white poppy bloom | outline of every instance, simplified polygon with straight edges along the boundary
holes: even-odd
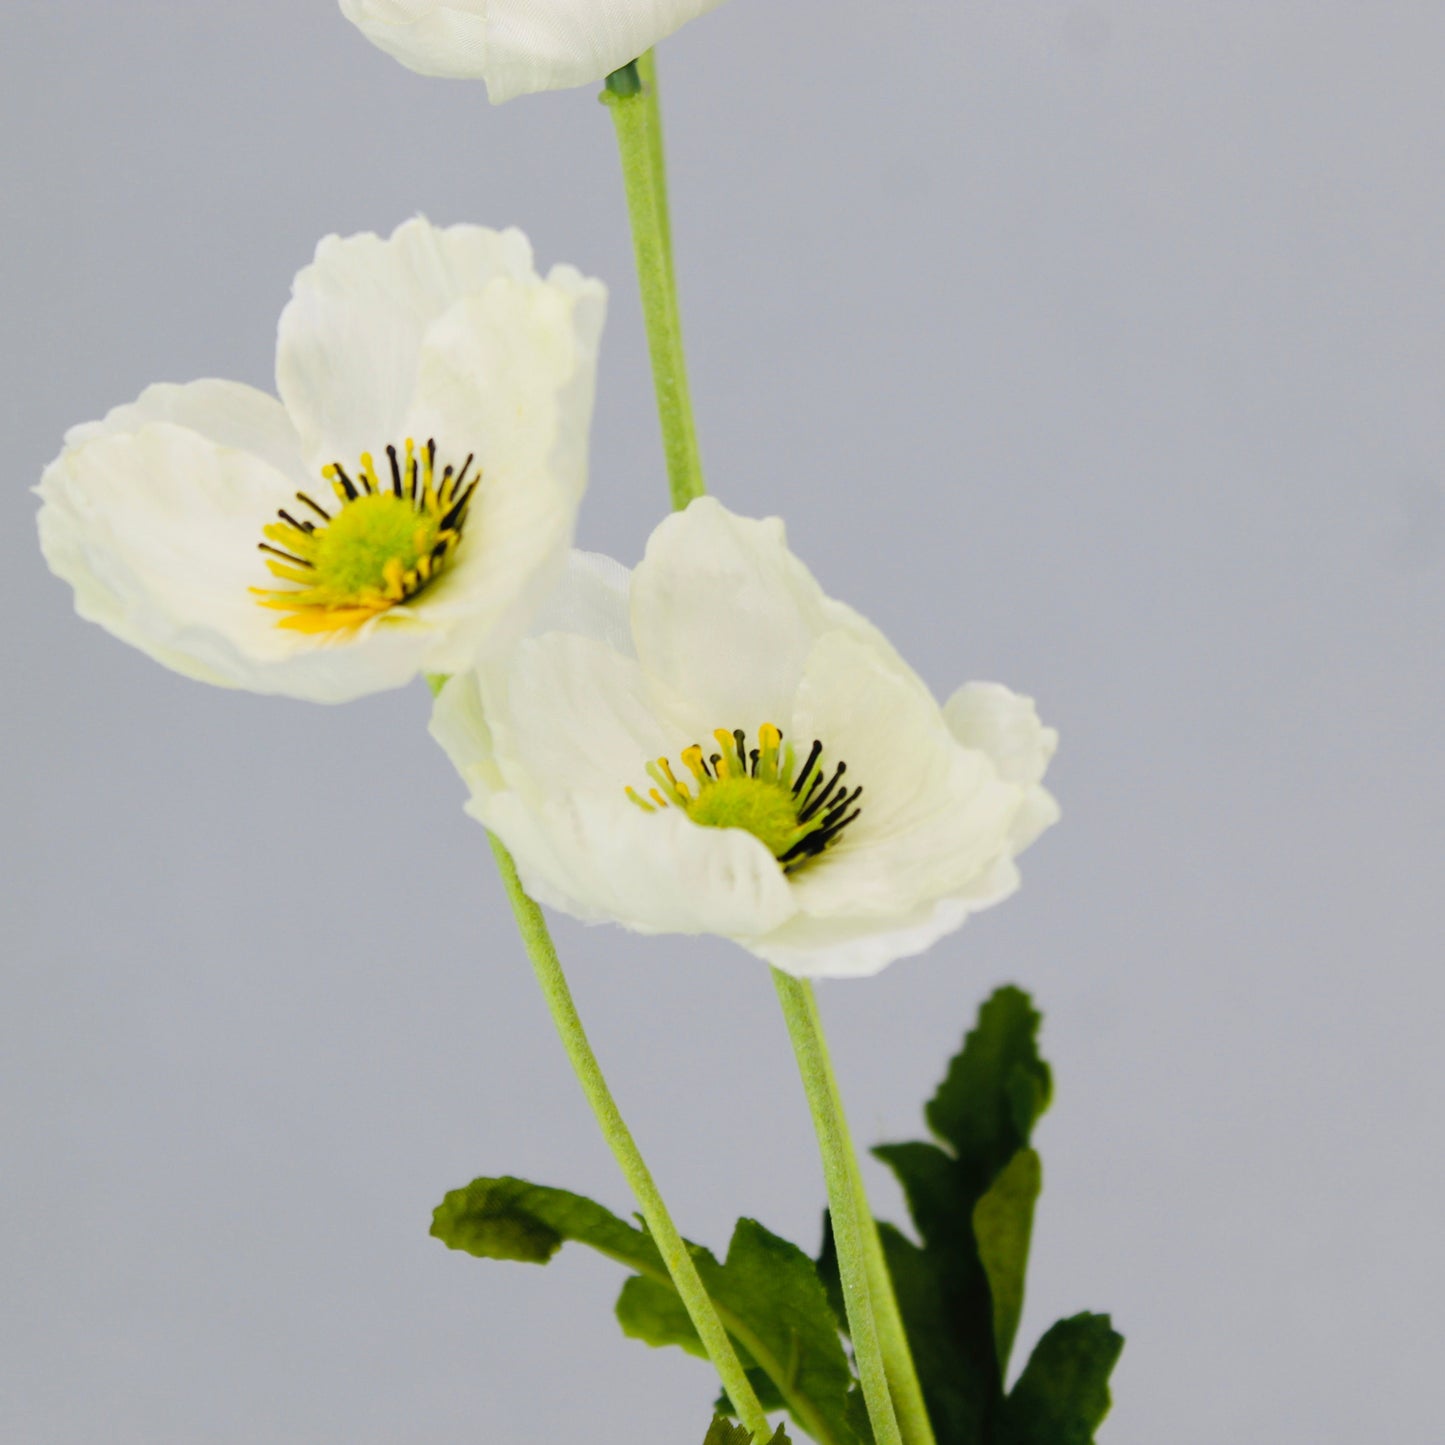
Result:
[[[592,554],[573,553],[568,575],[516,652],[451,679],[438,698],[431,728],[470,787],[468,810],[510,848],[527,889],[540,901],[588,921],[611,920],[642,932],[718,933],[796,976],[863,976],[925,948],[1019,885],[1015,857],[1059,816],[1041,780],[1058,741],[1028,700],[992,683],[964,685],[942,708],[879,631],[846,605],[829,598],[787,546],[781,521],[740,519],[705,497],[657,527],[635,572]]]
[[[563,569],[582,492],[606,289],[567,266],[538,277],[526,236],[466,225],[442,230],[416,218],[385,239],[369,234],[323,239],[280,319],[276,371],[280,398],[219,379],[150,387],[134,402],[73,430],[41,481],[40,539],[48,565],[74,588],[78,612],[177,671],[216,684],[331,703],[402,685],[421,672],[452,672],[490,643],[514,642]]]
[[[721,0],[340,0],[342,12],[376,45],[414,71],[433,76],[485,79],[490,99],[496,104],[526,93],[595,83],[633,60],[687,22],[715,7]]]

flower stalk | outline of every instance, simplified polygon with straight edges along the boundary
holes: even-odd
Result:
[[[870,1205],[827,1044],[815,991],[809,982],[798,983],[806,1010],[807,1022],[816,1040],[818,1060],[833,1102],[844,1163],[859,1222],[864,1265],[885,1372],[905,1445],[935,1445],[934,1434],[874,1215]]]
[[[542,912],[525,891],[506,846],[488,833],[497,864],[524,946],[564,1047],[603,1134],[632,1191],[678,1293],[739,1418],[758,1442],[771,1436],[768,1419],[744,1371],[733,1344],[703,1284],[687,1246],[676,1229],[655,1182],[612,1095],[578,1013]]]
[[[618,143],[672,503],[678,510],[706,492],[687,376],[672,250],[662,127],[654,58],[650,53],[609,75],[601,99],[611,112]]]
[[[809,985],[774,968],[772,976],[796,1056],[820,1148],[847,1319],[864,1398],[877,1445],[904,1445],[887,1377],[866,1256],[859,1201],[847,1160],[849,1152],[836,1092],[820,1034]]]

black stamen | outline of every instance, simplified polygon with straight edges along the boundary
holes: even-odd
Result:
[[[455,501],[439,522],[439,527],[444,530],[449,529],[456,525],[465,513],[478,482],[474,480],[467,488],[465,492]]]
[[[429,439],[426,444],[429,469],[434,477],[435,469],[436,444],[434,439]]]
[[[330,514],[320,507],[310,496],[303,492],[296,492],[297,499],[310,508],[326,521],[331,520]]]
[[[745,777],[749,768],[746,748],[746,733],[741,729],[734,729],[733,734],[740,768]]]
[[[821,741],[815,740],[802,769],[792,787],[792,792],[796,796],[799,792],[822,751]]]
[[[750,755],[751,765],[751,775],[756,777],[761,754],[759,749],[751,749]]]
[[[295,518],[285,509],[278,509],[278,516],[295,529],[310,534],[315,531],[314,523],[299,521]]]
[[[464,482],[467,473],[474,459],[474,453],[469,453],[456,477],[454,485],[456,489],[460,489]]]
[[[717,767],[721,760],[721,754],[715,753],[710,756],[710,760],[714,773],[716,773]]]
[[[293,564],[309,569],[314,570],[313,564],[305,559],[297,557],[268,543],[258,543],[258,549],[268,552]]]
[[[454,469],[449,463],[444,470],[441,484],[438,490],[439,500],[445,505],[452,483]]]
[[[807,823],[823,807],[846,771],[846,763],[840,762],[833,776],[815,797],[811,789],[803,808],[799,814],[799,823]],[[818,778],[823,777],[820,771]]]
[[[408,495],[414,504],[418,498],[418,460],[413,454],[408,460]]]
[[[389,443],[386,448],[392,476],[393,488],[393,493],[397,498],[401,497],[403,491],[401,474],[396,447]]]
[[[338,461],[332,464],[335,475],[341,482],[346,493],[348,500],[355,500],[359,494],[358,489],[342,466]]]

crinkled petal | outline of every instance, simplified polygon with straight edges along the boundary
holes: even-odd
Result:
[[[435,437],[440,454],[458,463],[472,453],[483,478],[552,479],[575,507],[586,487],[588,442],[594,402],[596,368],[606,304],[606,288],[569,267],[557,267],[548,279],[499,277],[453,305],[428,328],[421,342],[417,366],[415,405],[408,410],[403,430],[419,437]]]
[[[944,706],[944,715],[955,737],[966,746],[985,752],[993,760],[1001,779],[1025,786],[1039,784],[1058,746],[1058,731],[1042,725],[1033,699],[1016,693],[997,683],[969,682],[955,691]]]
[[[523,881],[532,897],[587,921],[613,921],[639,932],[753,936],[777,929],[795,910],[786,879],[770,852],[756,839],[742,830],[698,827],[674,808],[645,814],[621,794],[576,793],[528,799],[509,789],[489,796],[474,793],[468,809],[511,849]]]
[[[898,959],[922,953],[947,934],[962,926],[972,907],[962,900],[944,899],[923,904],[907,913],[882,919],[819,918],[801,913],[764,939],[741,940],[749,950],[781,970],[799,978],[872,976]]]
[[[801,911],[818,916],[879,916],[912,909],[930,899],[957,893],[1006,852],[1023,790],[999,780],[986,754],[961,747],[949,732],[938,706],[918,677],[885,664],[870,649],[844,633],[832,633],[819,640],[805,668],[794,711],[795,743],[815,737],[823,741],[825,766],[848,763],[847,784],[862,787],[861,813],[829,851],[796,874],[794,885]]]
[[[427,75],[485,78],[492,102],[499,103],[525,93],[594,83],[638,56],[679,27],[714,7],[721,0],[444,0],[341,0],[342,11],[379,47],[412,69]]]
[[[753,728],[770,721],[784,727],[798,682],[816,639],[830,630],[844,630],[898,666],[903,666],[880,633],[852,610],[828,598],[806,567],[788,549],[781,519],[755,520],[734,515],[706,496],[663,521],[653,532],[632,582],[632,624],[638,655],[647,669],[696,706],[705,728]]]
[[[1060,818],[1059,805],[1040,783],[1058,747],[1058,731],[1042,725],[1034,701],[999,684],[971,682],[958,689],[945,704],[944,715],[955,737],[964,745],[988,753],[1003,779],[1020,785],[1026,791],[1011,833],[1011,847],[1015,853],[1023,851]]]
[[[314,262],[295,277],[293,296],[279,323],[277,370],[278,390],[300,433],[309,471],[335,460],[351,462],[367,449],[380,456],[387,443],[400,445],[413,406],[423,339],[431,325],[455,304],[500,277],[521,281],[533,277],[531,245],[519,230],[495,231],[475,226],[436,227],[419,217],[405,222],[387,239],[368,233],[346,237],[330,236],[319,242]]]
[[[551,632],[568,632],[597,640],[625,657],[635,657],[629,610],[630,569],[603,554],[572,549],[563,575],[531,620],[530,633],[536,637]]]
[[[374,623],[326,643],[277,627],[277,613],[260,606],[250,589],[272,583],[257,550],[260,524],[291,497],[295,482],[250,453],[218,445],[191,429],[154,421],[133,432],[115,430],[67,447],[41,478],[40,544],[52,569],[75,588],[77,611],[176,671],[216,684],[328,702],[404,684],[418,669],[426,638],[405,627],[386,629]]]
[[[563,572],[576,514],[575,506],[547,476],[527,479],[485,475],[471,504],[466,533],[451,565],[406,607],[395,608],[383,618],[383,625],[397,625],[405,616],[428,636],[423,667],[430,673],[455,673],[492,652],[502,651],[518,639]]]
[[[274,396],[243,384],[221,379],[204,379],[183,384],[159,383],[147,387],[135,401],[113,408],[103,419],[73,427],[65,437],[65,447],[73,448],[104,435],[130,435],[157,421],[187,428],[219,446],[249,452],[301,486],[307,477],[299,437],[287,411]]]
[[[569,633],[552,633],[523,641],[514,651],[481,669],[481,693],[503,774],[521,792],[554,794],[569,791],[614,791],[620,800],[631,785],[645,798],[652,785],[645,768],[651,760],[676,753],[680,727],[669,715],[637,662],[592,639]]]
[[[1003,857],[978,874],[961,894],[926,902],[905,913],[880,917],[820,917],[802,912],[764,939],[742,940],[747,948],[773,965],[797,977],[857,977],[873,975],[897,959],[918,955],[963,924],[968,915],[1006,900],[1020,887],[1020,873],[1012,858]]]

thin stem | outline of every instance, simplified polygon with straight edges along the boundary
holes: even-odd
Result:
[[[758,1441],[766,1441],[771,1433],[767,1417],[745,1373],[732,1342],[700,1278],[686,1244],[676,1230],[659,1191],[614,1100],[583,1027],[540,907],[526,894],[509,853],[500,841],[489,834],[491,845],[526,950],[562,1042],[608,1144],[633,1193],[673,1283],[741,1421]]]
[[[935,1438],[877,1226],[867,1194],[857,1153],[853,1144],[835,1072],[833,1068],[815,992],[810,983],[801,984],[822,1067],[834,1105],[846,1165],[860,1223],[867,1275],[885,1368],[905,1445],[935,1445]]]
[[[661,122],[654,60],[650,54],[610,75],[601,98],[612,113],[620,155],[673,508],[680,509],[706,492],[688,385],[672,253]]]
[[[902,1445],[902,1437],[890,1392],[869,1278],[858,1200],[848,1166],[848,1149],[835,1093],[808,985],[774,968],[773,978],[793,1045],[820,1148],[848,1325],[865,1401],[877,1445]]]

